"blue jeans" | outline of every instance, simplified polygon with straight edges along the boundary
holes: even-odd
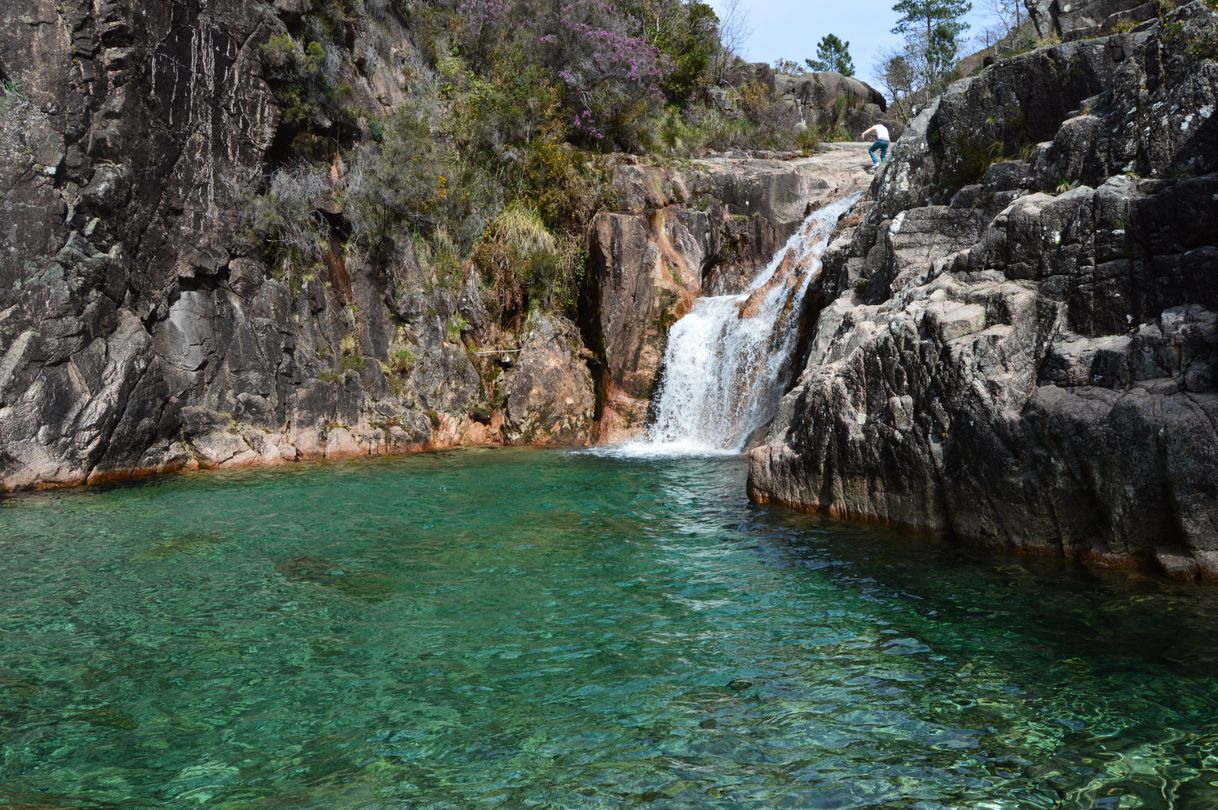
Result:
[[[874,165],[886,161],[890,142],[887,140],[882,139],[875,141],[868,151]],[[877,150],[881,154],[877,161],[876,154]]]

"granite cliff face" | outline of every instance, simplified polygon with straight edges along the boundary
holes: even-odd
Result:
[[[593,418],[591,379],[570,339],[536,352],[534,333],[573,336],[574,326],[558,315],[539,317],[520,335],[500,335],[490,328],[483,294],[468,268],[458,283],[438,284],[429,260],[408,246],[386,260],[329,250],[323,274],[284,278],[237,238],[240,197],[280,156],[286,127],[258,50],[309,4],[281,3],[278,8],[228,0],[200,0],[173,4],[52,2],[19,0],[0,11],[0,149],[0,230],[0,480],[6,488],[75,483],[184,467],[262,464],[518,439],[575,441],[588,438]],[[404,67],[418,58],[399,17],[385,13],[374,30],[356,30],[350,50],[362,54],[362,69],[347,76],[347,90],[366,108],[391,110],[405,98]],[[562,419],[527,384],[550,385],[555,365],[569,373]],[[479,362],[503,341],[522,341],[501,363]]]
[[[1218,577],[1218,45],[1218,12],[1196,1],[1132,32],[1072,40],[999,63],[957,84],[912,123],[855,219],[830,248],[804,374],[785,400],[765,444],[750,454],[749,490],[754,499],[908,526],[997,545],[1123,564],[1141,560],[1179,577]]]
[[[0,51],[0,72],[7,84],[0,118],[3,260],[0,270],[0,448],[6,485],[74,482],[124,469],[177,467],[187,461],[186,449],[175,441],[192,401],[203,403],[219,377],[238,380],[222,409],[234,413],[261,408],[286,414],[285,384],[292,374],[283,361],[291,352],[286,319],[289,295],[262,286],[257,267],[231,260],[223,242],[231,203],[222,172],[247,178],[256,173],[276,131],[278,113],[249,46],[263,22],[241,3],[107,4],[100,15],[91,3],[20,0],[4,7]]]

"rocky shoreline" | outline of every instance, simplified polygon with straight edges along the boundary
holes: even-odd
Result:
[[[430,409],[402,407],[400,400],[358,403],[349,393],[364,384],[367,367],[340,386],[325,379],[306,380],[292,395],[326,392],[313,406],[315,416],[281,426],[251,418],[240,407],[229,412],[194,404],[181,407],[179,434],[154,444],[128,464],[77,465],[31,454],[6,469],[0,490],[60,488],[197,469],[241,469],[309,461],[401,455],[453,448],[516,444],[569,447],[618,442],[638,435],[645,425],[651,393],[658,382],[668,327],[683,315],[698,294],[741,289],[815,207],[863,188],[869,181],[862,144],[832,144],[814,156],[716,156],[676,169],[626,161],[615,170],[614,185],[621,210],[601,212],[593,222],[589,246],[595,270],[584,301],[584,330],[557,314],[538,314],[529,320],[513,347],[502,350],[473,341],[453,341],[435,325],[421,335],[435,354],[410,371],[411,382],[457,398]],[[182,366],[181,355],[199,346],[223,344],[215,320],[171,316],[166,328],[177,332],[157,358]],[[502,406],[490,408],[478,406],[476,361],[490,365],[503,394]],[[486,318],[476,289],[466,288],[459,300],[439,302],[480,322]],[[12,426],[19,413],[0,407],[0,422]],[[239,358],[218,353],[204,363],[232,363]],[[273,279],[262,279],[262,288],[279,286]],[[237,368],[237,377],[247,376],[252,369]]]

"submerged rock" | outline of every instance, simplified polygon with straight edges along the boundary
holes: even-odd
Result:
[[[337,578],[345,576],[346,572],[339,566],[324,559],[312,556],[304,555],[283,560],[276,564],[276,570],[289,580],[312,582],[323,584],[334,584]]]
[[[334,588],[349,597],[368,602],[380,602],[396,593],[396,584],[387,573],[374,571],[352,571],[322,558],[307,555],[281,560],[274,568],[289,581],[310,583]]]
[[[1003,546],[1122,564],[1141,561],[1181,577],[1218,577],[1218,199],[1218,53],[1184,48],[1182,42],[1218,42],[1218,15],[1205,3],[1192,3],[1146,32],[1066,43],[1002,62],[954,86],[909,127],[879,181],[860,225],[841,235],[828,258],[803,376],[783,402],[765,445],[750,454],[749,490],[753,499],[921,528]]]

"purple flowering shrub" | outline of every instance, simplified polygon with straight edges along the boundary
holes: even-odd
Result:
[[[603,0],[464,0],[459,8],[466,24],[468,56],[488,64],[502,58],[504,49],[515,49],[541,62],[562,87],[564,108],[572,140],[603,149],[638,147],[643,119],[657,111],[664,100],[663,85],[672,70],[671,59],[647,39],[644,24],[620,4]]]

